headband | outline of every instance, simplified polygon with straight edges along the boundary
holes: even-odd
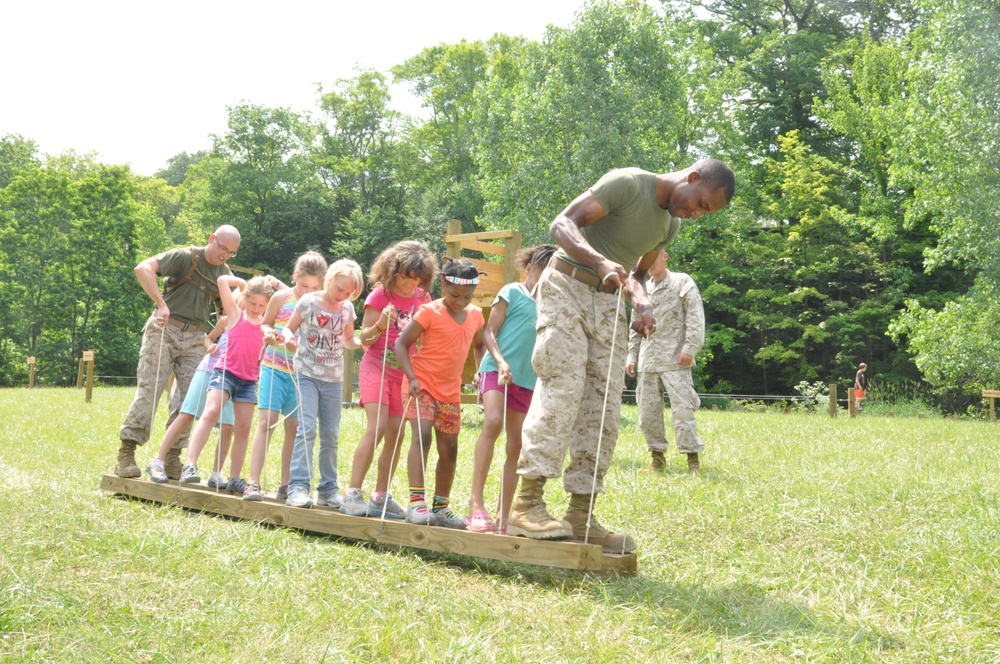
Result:
[[[464,278],[447,275],[443,275],[442,278],[452,284],[457,285],[475,285],[479,284],[479,277],[469,278]]]

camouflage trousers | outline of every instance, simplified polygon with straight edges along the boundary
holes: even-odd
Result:
[[[517,473],[527,478],[558,477],[569,448],[569,462],[565,470],[564,487],[568,493],[586,494],[603,492],[603,478],[610,465],[618,436],[627,334],[624,304],[616,295],[596,292],[581,282],[547,267],[538,284],[537,329],[538,335],[531,362],[538,378],[522,434],[522,447]],[[605,413],[605,394],[611,367],[610,392]],[[618,320],[616,339],[614,335],[616,315]],[[603,435],[599,435],[603,415]],[[598,476],[594,484],[595,463]]]
[[[175,379],[169,399],[168,417],[164,428],[168,427],[177,416],[197,367],[205,355],[203,340],[206,332],[201,327],[185,331],[170,325],[160,326],[150,317],[144,328],[137,370],[137,390],[120,431],[120,440],[131,440],[141,445],[150,439],[151,419],[172,372]],[[174,447],[186,448],[189,430],[185,430]]]
[[[648,371],[639,372],[637,376],[637,401],[639,409],[639,425],[650,451],[664,452],[669,448],[665,432],[663,392],[665,388],[670,402],[672,422],[676,438],[679,453],[702,453],[705,445],[698,436],[694,413],[700,405],[700,400],[694,388],[690,369],[682,369],[662,372]]]

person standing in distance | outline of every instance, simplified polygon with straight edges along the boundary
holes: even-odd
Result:
[[[607,531],[592,515],[593,495],[603,492],[603,481],[617,442],[626,341],[624,311],[617,299],[624,293],[636,311],[632,326],[643,337],[655,332],[656,322],[645,288],[646,273],[661,251],[677,234],[682,217],[692,219],[724,209],[734,194],[735,180],[732,170],[720,160],[705,159],[684,170],[659,175],[636,168],[617,169],[604,175],[595,185],[572,201],[554,220],[549,231],[560,248],[538,281],[537,341],[531,362],[539,380],[524,424],[522,449],[518,465],[521,485],[509,518],[508,534],[540,539],[583,538],[616,553],[635,550],[632,537]],[[544,482],[561,474],[568,447],[571,455],[564,475],[564,487],[571,496],[565,521],[557,521],[547,512],[544,500]],[[604,410],[607,376],[612,376],[606,414]],[[612,357],[612,347],[621,355]]]
[[[137,371],[137,390],[120,431],[120,447],[115,468],[115,475],[125,478],[140,477],[141,472],[135,460],[135,449],[149,440],[153,414],[171,373],[175,375],[175,385],[170,397],[167,427],[178,415],[184,397],[204,352],[203,341],[207,331],[206,324],[219,299],[217,280],[223,274],[232,275],[225,261],[235,256],[241,241],[240,231],[230,225],[223,225],[210,235],[206,246],[176,248],[141,261],[134,269],[138,282],[157,308],[144,326]],[[189,431],[184,431],[167,455],[165,470],[169,479],[179,479],[181,469],[180,450],[186,446]],[[162,294],[158,288],[157,276],[164,277]]]
[[[696,284],[688,274],[667,270],[668,253],[663,251],[649,269],[646,287],[657,324],[656,331],[643,339],[634,329],[630,330],[626,374],[635,376],[638,367],[637,400],[639,411],[639,425],[652,456],[652,469],[663,470],[666,464],[664,454],[668,447],[663,418],[663,389],[667,392],[670,401],[672,422],[679,452],[687,456],[688,472],[695,473],[700,470],[699,454],[704,450],[704,444],[698,436],[694,413],[701,404],[693,385],[692,372],[697,352],[704,344],[705,318],[701,296]]]

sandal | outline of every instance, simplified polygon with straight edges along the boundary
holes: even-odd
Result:
[[[496,525],[485,509],[477,509],[470,514],[468,525],[470,531],[480,533],[493,533],[497,529]]]

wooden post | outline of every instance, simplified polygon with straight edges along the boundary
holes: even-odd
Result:
[[[504,283],[506,284],[515,282],[519,280],[519,274],[516,265],[516,255],[521,249],[521,232],[515,231],[514,235],[504,241]]]
[[[76,383],[76,387],[79,388],[83,387],[84,364],[84,360],[82,356],[79,360],[77,380]]]
[[[446,242],[446,255],[455,258],[461,257],[462,242],[459,238],[450,242]],[[461,221],[457,219],[451,219],[447,221],[447,235],[452,236],[457,236],[462,233],[461,226]]]
[[[343,368],[343,386],[342,401],[345,403],[353,402],[354,360],[355,349],[345,348],[343,356],[344,367]]]
[[[993,423],[996,421],[995,408],[995,402],[996,398],[1000,397],[1000,390],[982,390],[982,397],[990,399],[990,422]]]
[[[92,398],[93,385],[94,367],[94,351],[84,351],[82,359],[87,365],[87,371],[86,390],[85,401],[89,403]]]
[[[832,383],[828,385],[830,390],[829,397],[829,413],[832,418],[836,418],[838,409],[837,400],[837,383]]]
[[[855,392],[853,388],[848,388],[848,409],[849,417],[853,419],[856,415],[856,397]]]
[[[35,369],[36,359],[33,355],[27,358],[27,362],[29,369],[29,383],[28,387],[32,389],[35,385]]]

